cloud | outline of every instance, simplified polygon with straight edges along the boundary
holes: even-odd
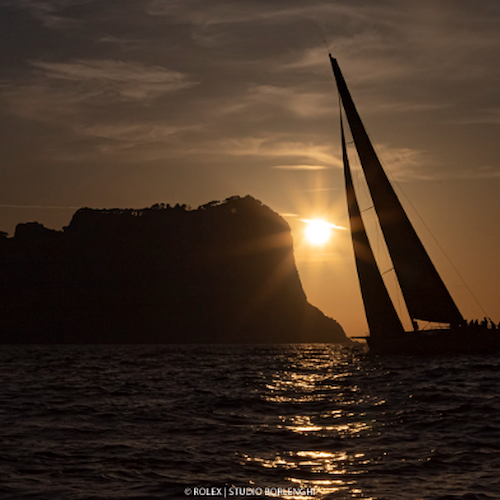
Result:
[[[470,168],[455,168],[452,170],[446,169],[435,159],[431,155],[429,151],[418,150],[409,148],[401,148],[391,147],[385,144],[377,144],[375,148],[383,166],[388,175],[390,180],[396,182],[423,181],[431,181],[451,179],[473,179],[477,180],[486,179],[500,179],[500,165],[496,166],[487,165]],[[353,158],[355,154],[353,146],[350,146],[349,158]],[[353,162],[353,168],[362,168],[355,162]]]
[[[79,60],[66,63],[49,63],[41,61],[31,62],[36,71],[15,82],[3,82],[0,86],[0,95],[13,113],[24,118],[57,124],[62,122],[67,125],[69,120],[75,120],[75,126],[80,126],[79,122],[89,120],[93,105],[103,110],[115,104],[130,102],[148,102],[163,95],[189,88],[197,84],[185,74],[156,66],[148,66],[138,63],[127,63],[119,61],[101,60]]]
[[[106,139],[111,139],[124,142],[131,144],[140,143],[149,143],[162,142],[169,137],[176,134],[187,131],[199,130],[199,126],[172,126],[164,124],[157,124],[147,123],[143,124],[137,123],[122,123],[120,124],[100,124],[81,127],[79,130],[84,135]]]
[[[44,26],[50,28],[67,28],[78,23],[77,19],[64,16],[62,12],[73,7],[79,7],[93,4],[97,0],[15,0],[11,2],[7,0],[7,4],[19,9],[25,9]]]
[[[63,63],[51,63],[40,61],[36,61],[31,64],[41,72],[45,78],[90,84],[96,91],[135,100],[151,99],[168,92],[176,91],[194,86],[196,82],[192,81],[183,73],[156,66],[147,66],[140,63],[109,60],[78,60],[73,62]]]
[[[498,86],[498,65],[490,63],[500,44],[492,7],[478,6],[473,10],[461,1],[452,9],[430,0],[414,3],[399,0],[361,1],[353,3],[319,0],[306,4],[298,1],[240,0],[235,2],[194,0],[148,0],[139,3],[84,0],[18,0],[8,3],[28,10],[43,26],[60,27],[74,21],[75,30],[50,30],[55,41],[41,51],[24,52],[25,64],[10,83],[5,81],[0,90],[6,104],[16,116],[50,125],[87,142],[89,149],[108,154],[143,147],[138,153],[151,156],[172,155],[209,155],[213,158],[243,156],[264,162],[265,166],[285,170],[307,170],[341,167],[337,145],[330,132],[337,120],[337,95],[322,38],[338,59],[361,113],[384,115],[380,128],[388,128],[387,115],[393,115],[390,145],[381,145],[385,163],[399,179],[431,178],[431,161],[424,150],[404,148],[398,122],[414,121],[414,129],[422,126],[422,113],[432,113],[433,124],[452,119],[447,112],[457,106],[465,113],[463,91],[479,74],[489,78],[491,94]],[[500,108],[488,109],[476,93],[477,107],[485,110],[455,123],[497,123]],[[35,53],[50,54],[50,60],[25,61]],[[45,28],[37,36],[42,47],[51,40]]]
[[[250,91],[249,98],[249,103],[262,103],[271,106],[276,106],[284,108],[299,117],[313,117],[317,118],[331,113],[336,105],[335,93],[331,92],[329,93],[313,91],[304,88],[289,86],[288,88],[269,85],[254,86]]]
[[[332,151],[333,147],[329,144],[320,144],[313,142],[309,143],[291,138],[283,139],[281,134],[271,134],[266,137],[246,137],[224,140],[213,143],[208,142],[199,146],[203,149],[204,144],[207,148],[205,151],[216,151],[221,155],[244,156],[257,157],[266,162],[271,163],[274,168],[281,168],[274,166],[277,158],[289,160],[285,163],[295,168],[299,166],[302,169],[318,169],[318,164],[323,164],[325,168],[341,165],[341,161]]]
[[[179,19],[197,25],[204,26],[221,24],[241,24],[253,22],[282,22],[291,18],[301,18],[305,12],[311,11],[307,7],[296,6],[291,2],[282,4],[278,3],[253,1],[249,2],[242,1],[238,2],[215,2],[207,6],[206,2],[198,0],[151,0],[147,10],[151,16],[174,16]]]
[[[457,177],[461,179],[487,180],[488,179],[500,179],[500,165],[494,166],[489,165],[485,165],[469,169],[464,169],[457,173],[454,173],[453,176],[455,178]]]
[[[394,102],[374,102],[369,106],[367,106],[366,113],[382,113],[386,114],[401,113],[409,113],[407,112],[416,113],[434,111],[450,108],[450,104],[442,103],[444,104],[427,102],[396,101]]]
[[[494,108],[476,110],[475,112],[470,112],[468,116],[454,119],[449,121],[450,123],[461,124],[494,124],[500,124],[500,107],[492,107]]]
[[[129,36],[104,34],[97,39],[98,43],[120,50],[122,53],[143,50],[148,50],[148,41],[142,37],[138,35],[135,37]]]
[[[377,154],[390,180],[398,182],[403,182],[417,180],[433,180],[437,178],[442,178],[441,174],[437,174],[436,168],[436,163],[428,152],[420,150],[404,147],[396,147],[378,143],[374,145]],[[348,148],[351,167],[355,169],[361,168],[354,146],[351,144]]]
[[[150,161],[169,158],[179,155],[179,151],[173,146],[172,141],[179,141],[179,137],[186,133],[199,131],[201,127],[197,125],[189,126],[175,126],[158,123],[130,123],[98,124],[78,127],[76,133],[82,138],[96,139],[93,151],[86,151],[82,153],[82,158],[96,153],[108,155],[120,155],[121,161]]]
[[[310,171],[323,170],[328,168],[327,166],[319,165],[276,165],[271,168],[277,169],[288,170],[295,170]]]
[[[156,100],[177,92],[198,85],[187,74],[158,66],[112,60],[79,59],[63,63],[35,61],[30,64],[34,71],[15,81],[0,83],[0,97],[4,102],[5,108],[17,117],[49,125],[63,131],[53,142],[59,143],[56,156],[69,156],[62,149],[74,147],[75,158],[80,157],[75,141],[86,140],[87,156],[93,153],[111,153],[125,148],[130,149],[140,145],[167,142],[172,136],[201,128],[199,124],[195,125],[175,123],[175,116],[156,117],[150,105]],[[93,144],[89,143],[89,139],[95,140]]]

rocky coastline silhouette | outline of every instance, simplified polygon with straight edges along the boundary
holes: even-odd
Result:
[[[0,233],[1,282],[0,343],[97,343],[250,343],[349,342],[341,326],[308,302],[295,265],[290,228],[284,219],[254,198],[233,196],[222,202],[215,201],[192,210],[184,205],[171,206],[160,204],[144,209],[78,209],[68,226],[61,231],[51,230],[36,222],[17,225],[13,238]]]

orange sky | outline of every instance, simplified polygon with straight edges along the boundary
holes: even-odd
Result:
[[[337,94],[323,39],[339,62],[354,99],[385,167],[402,189],[493,321],[500,322],[500,195],[500,177],[498,133],[500,122],[500,36],[500,5],[495,1],[328,1],[300,2],[296,0],[260,1],[147,0],[140,2],[77,0],[0,0],[0,40],[4,48],[0,77],[0,146],[3,154],[0,170],[0,229],[12,233],[16,223],[36,220],[56,229],[66,224],[78,207],[143,207],[158,202],[198,205],[232,196],[250,194],[286,217],[293,230],[299,273],[310,301],[339,321],[350,335],[365,334],[366,329],[348,232],[336,231],[328,245],[319,249],[303,243],[304,220],[320,216],[347,228],[339,143]],[[463,314],[469,319],[484,316],[420,222],[405,197],[397,192]]]

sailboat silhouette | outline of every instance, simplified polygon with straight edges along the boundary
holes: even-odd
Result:
[[[417,326],[417,320],[447,324],[445,328],[421,331],[405,332],[379,270],[367,236],[355,193],[347,151],[341,112],[341,140],[348,209],[352,239],[359,282],[369,329],[368,343],[371,351],[380,354],[413,354],[486,353],[500,349],[500,333],[486,324],[467,323],[464,319],[421,242],[390,183],[363,125],[336,59],[330,55],[330,60],[341,101],[371,197],[408,312],[413,324]]]

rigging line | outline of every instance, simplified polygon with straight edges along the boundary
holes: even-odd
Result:
[[[327,36],[324,28],[320,22],[316,19],[314,19],[315,22],[320,29],[321,31],[322,36],[322,40],[329,55],[331,54],[330,46],[329,45],[327,41]]]
[[[323,31],[323,42],[325,45],[325,47],[329,55],[330,55],[330,52],[331,54],[330,48],[327,41],[326,40],[326,35]]]
[[[326,33],[323,27],[319,21],[313,17],[311,20],[318,26],[321,32],[320,36],[322,41],[329,56],[331,56],[331,52],[330,47],[327,41],[327,38]]]
[[[492,320],[461,274],[437,239],[411,201],[392,174],[389,171],[392,181],[398,188],[405,198],[436,244],[454,271],[468,291],[487,319]]]
[[[393,267],[389,269],[388,269],[382,273],[382,277],[383,276],[388,273],[394,270],[394,267]]]

